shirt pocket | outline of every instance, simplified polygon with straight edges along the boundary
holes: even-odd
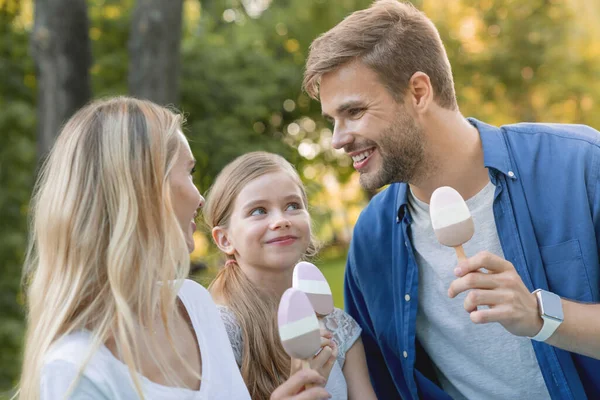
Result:
[[[550,291],[564,298],[574,300],[585,302],[592,302],[591,288],[580,246],[579,240],[576,239],[553,245],[539,247],[545,269]]]

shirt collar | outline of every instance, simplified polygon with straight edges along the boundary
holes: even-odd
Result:
[[[506,175],[510,176],[511,168],[511,164],[508,150],[501,128],[500,128],[484,123],[473,118],[467,118],[468,121],[479,131],[484,154],[484,164],[486,168],[491,168]]]
[[[497,171],[512,178],[515,176],[511,169],[511,164],[507,145],[503,137],[502,129],[469,117],[467,121],[478,130],[481,139],[484,156],[484,166],[489,169]],[[406,183],[400,183],[398,188],[397,201],[397,222],[401,222],[404,217],[408,203],[408,192],[409,188]],[[493,176],[495,173],[491,173]]]

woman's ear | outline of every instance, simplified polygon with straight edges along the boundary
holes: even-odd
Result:
[[[228,255],[233,255],[235,250],[228,238],[226,228],[219,226],[217,226],[212,229],[212,236],[214,241],[221,251]]]

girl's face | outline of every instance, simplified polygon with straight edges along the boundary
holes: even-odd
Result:
[[[224,252],[235,257],[239,265],[251,275],[259,279],[261,272],[271,273],[277,270],[289,270],[298,262],[307,249],[310,242],[310,217],[303,201],[301,189],[289,174],[282,171],[265,174],[247,184],[240,192],[234,202],[228,228],[216,227],[213,231],[214,240]]]

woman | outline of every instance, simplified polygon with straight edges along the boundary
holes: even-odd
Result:
[[[187,141],[181,131],[181,116],[147,101],[121,97],[92,103],[76,113],[66,124],[41,172],[32,201],[31,239],[25,269],[28,317],[19,399],[58,399],[62,398],[111,399],[149,398],[172,399],[248,399],[249,395],[238,370],[218,312],[204,287],[185,279],[189,270],[189,253],[194,247],[193,235],[197,213],[204,201],[192,181],[195,163]],[[318,387],[293,396],[307,382],[323,382],[313,374],[298,375],[274,392],[272,399],[312,399],[328,397],[323,388]]]

